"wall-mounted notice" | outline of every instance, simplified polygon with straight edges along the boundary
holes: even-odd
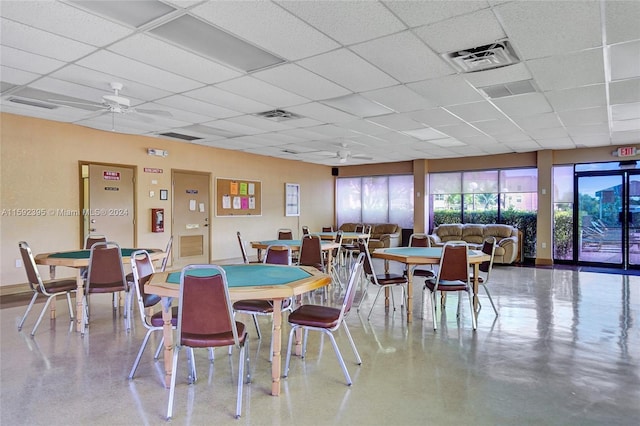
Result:
[[[216,216],[261,216],[261,182],[242,179],[238,179],[216,178]]]

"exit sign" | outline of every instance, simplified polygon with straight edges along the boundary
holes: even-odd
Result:
[[[621,147],[617,149],[617,156],[620,157],[624,157],[635,156],[636,154],[636,147]]]

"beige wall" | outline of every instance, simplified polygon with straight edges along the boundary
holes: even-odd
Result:
[[[24,268],[15,268],[15,260],[19,258],[17,243],[22,240],[28,241],[34,253],[80,248],[82,236],[79,217],[57,215],[16,217],[6,213],[10,209],[43,209],[48,212],[59,209],[78,210],[80,197],[79,162],[92,162],[136,166],[137,210],[136,223],[137,247],[164,247],[171,233],[170,201],[159,201],[159,189],[171,189],[171,169],[210,172],[212,177],[211,187],[214,192],[216,177],[258,180],[262,182],[262,217],[216,217],[213,213],[214,193],[211,198],[211,260],[239,259],[240,253],[235,234],[239,229],[247,241],[275,238],[276,228],[288,227],[298,231],[303,224],[315,229],[333,223],[335,182],[330,167],[255,155],[148,137],[101,131],[75,125],[7,114],[0,114],[0,209],[8,209],[0,218],[0,285],[4,286],[26,282]],[[284,216],[284,187],[287,182],[301,184],[301,217]],[[166,208],[165,233],[150,233],[150,210],[153,206]],[[147,155],[147,148],[165,149],[170,153],[166,158]],[[74,271],[59,268],[58,276],[72,276]],[[163,173],[144,173],[145,168],[162,168]],[[42,268],[41,273],[48,278],[48,269]],[[155,191],[155,198],[148,197],[151,190]]]

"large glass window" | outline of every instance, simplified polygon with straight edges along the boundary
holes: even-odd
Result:
[[[561,260],[573,260],[573,226],[574,186],[574,170],[573,166],[557,166],[553,168],[553,237],[554,239],[553,252],[554,259]]]
[[[401,227],[407,229],[413,228],[413,216],[414,212],[413,195],[413,175],[402,175],[400,176],[384,176],[349,178],[338,178],[336,190],[337,194],[337,219],[338,225],[348,222],[361,223],[396,223]]]

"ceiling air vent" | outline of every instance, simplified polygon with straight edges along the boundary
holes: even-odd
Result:
[[[482,90],[488,97],[493,99],[510,96],[538,92],[537,88],[533,80],[522,80],[524,81],[519,81],[496,85],[482,87],[478,87],[478,89]]]
[[[174,132],[167,132],[165,133],[161,133],[157,135],[162,136],[163,136],[176,139],[179,139],[187,141],[190,141],[199,140],[203,138]]]
[[[514,64],[520,61],[508,40],[503,40],[491,44],[449,53],[441,55],[442,57],[459,71],[465,73],[474,72],[503,67]]]
[[[40,101],[36,100],[21,98],[15,97],[11,97],[7,99],[10,102],[25,105],[41,108],[48,109],[54,109],[58,108],[58,106]]]
[[[268,111],[255,114],[258,116],[265,118],[276,121],[283,121],[302,118],[303,117],[294,113],[279,109],[277,109]]]

